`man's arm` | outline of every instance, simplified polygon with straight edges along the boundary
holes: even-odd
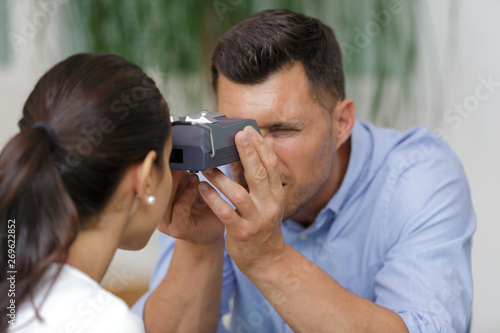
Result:
[[[174,179],[174,188],[179,188],[169,204],[159,230],[177,239],[167,274],[151,294],[146,302],[144,309],[144,320],[146,332],[215,332],[219,321],[220,302],[222,283],[222,269],[224,254],[224,230],[223,226],[197,194],[197,187],[199,182],[196,176],[183,173],[181,177],[178,173]]]
[[[144,319],[146,332],[215,332],[219,321],[220,301],[222,282],[223,242],[219,241],[209,245],[199,245],[177,239],[171,263],[166,276],[150,296],[146,303],[144,311]]]
[[[396,313],[347,291],[331,277],[299,253],[284,243],[281,229],[284,195],[276,157],[265,144],[262,138],[249,128],[243,133],[239,133],[235,138],[248,186],[248,191],[217,170],[212,170],[203,174],[236,206],[236,212],[206,183],[200,184],[200,193],[214,212],[226,226],[226,245],[228,253],[239,268],[257,287],[285,321],[296,332],[331,332],[333,328],[338,332],[408,332],[405,323]],[[294,278],[290,275],[297,267],[303,268],[307,273],[304,278]]]
[[[388,309],[356,295],[344,288],[317,266],[291,247],[286,246],[281,257],[273,262],[266,271],[252,270],[248,276],[294,332],[408,332],[406,326],[400,316]],[[297,269],[303,270],[298,274]]]
[[[392,180],[389,187],[390,199],[380,226],[385,232],[388,248],[384,256],[384,264],[374,277],[374,282],[377,304],[389,306],[402,317],[410,332],[467,332],[470,323],[473,292],[471,268],[471,244],[476,225],[476,221],[466,177],[460,162],[446,144],[436,137],[431,140],[426,136],[423,141],[425,146],[410,145],[402,147],[403,151],[393,157],[392,166],[384,176]],[[412,156],[412,163],[401,163],[401,156]],[[414,158],[415,150],[420,152],[419,158]],[[386,197],[384,192],[381,196]]]

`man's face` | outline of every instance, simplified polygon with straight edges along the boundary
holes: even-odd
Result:
[[[278,158],[282,181],[285,192],[285,218],[289,218],[308,202],[312,197],[330,177],[336,152],[336,129],[332,117],[311,96],[307,77],[301,62],[296,64],[273,75],[262,84],[251,85],[237,84],[220,75],[218,81],[218,87],[217,92],[219,111],[231,118],[248,118],[255,119],[267,144],[274,152]],[[233,173],[239,184],[245,181]]]

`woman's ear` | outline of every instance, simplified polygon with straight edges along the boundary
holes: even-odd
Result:
[[[151,187],[153,186],[153,182],[157,177],[157,175],[154,175],[155,170],[154,167],[154,162],[157,157],[157,153],[154,151],[150,151],[142,162],[137,169],[135,189],[138,195],[142,200],[146,200],[147,195],[151,195]]]
[[[353,100],[349,98],[345,98],[345,99],[338,103],[334,110],[334,121],[336,122],[337,132],[336,149],[338,150],[343,143],[347,141],[351,134],[355,121],[355,108]]]

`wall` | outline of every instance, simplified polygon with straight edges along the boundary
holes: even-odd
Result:
[[[449,123],[446,131],[449,135],[449,143],[462,160],[469,179],[478,222],[478,227],[474,238],[472,259],[475,291],[472,332],[500,332],[500,318],[499,314],[500,304],[500,225],[499,221],[500,211],[500,173],[500,132],[498,128],[500,123],[500,2],[491,0],[471,0],[463,2],[460,18],[460,50],[461,60],[456,71],[462,74],[463,81],[459,76],[451,87],[453,91],[457,92],[449,109],[462,104],[464,113],[453,112],[454,121]],[[490,84],[484,84],[485,80],[495,82]]]

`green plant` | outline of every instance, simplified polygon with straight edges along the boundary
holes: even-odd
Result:
[[[416,67],[417,44],[415,21],[417,16],[414,1],[402,0],[312,0],[308,1],[290,0],[186,0],[182,1],[166,0],[87,0],[70,2],[62,8],[61,25],[63,50],[67,55],[77,52],[117,53],[151,71],[160,84],[171,103],[184,110],[175,110],[176,114],[196,111],[204,107],[214,108],[209,81],[209,64],[211,52],[218,38],[234,24],[256,12],[268,8],[287,8],[318,18],[334,28],[343,49],[348,94],[366,110],[362,115],[380,125],[393,125],[401,114],[405,115],[413,111],[411,105],[412,77]],[[359,35],[366,35],[366,43],[359,43]],[[384,13],[391,13],[387,20],[381,19]],[[42,44],[44,38],[37,38]]]
[[[10,53],[8,47],[8,20],[7,1],[0,1],[0,64],[4,64],[8,61]]]

